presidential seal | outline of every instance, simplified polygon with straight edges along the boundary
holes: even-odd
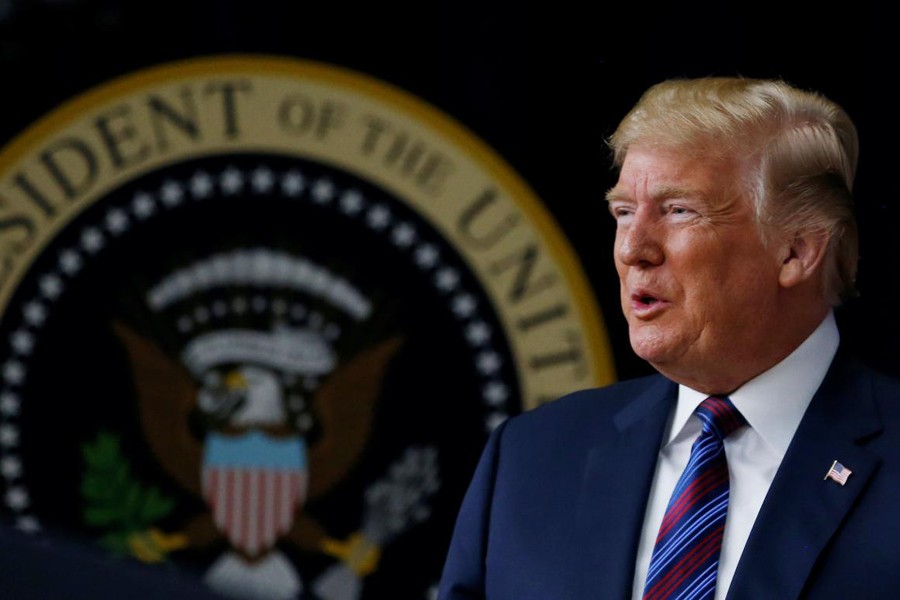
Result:
[[[614,376],[603,320],[572,250],[540,201],[494,152],[446,116],[396,87],[336,67],[291,59],[228,56],[158,66],[108,83],[77,97],[30,128],[0,153],[0,466],[5,519],[26,532],[61,531],[84,537],[122,557],[194,573],[213,588],[235,597],[324,599],[426,598],[432,595],[461,498],[488,433],[506,418],[575,389],[610,383]]]

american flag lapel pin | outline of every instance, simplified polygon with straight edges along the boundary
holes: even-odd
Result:
[[[843,486],[846,484],[848,477],[852,474],[852,470],[846,467],[836,460],[835,460],[826,474],[823,480],[831,479]]]

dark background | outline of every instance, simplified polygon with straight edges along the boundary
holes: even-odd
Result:
[[[0,146],[61,102],[111,78],[166,61],[220,53],[278,54],[322,61],[363,72],[404,89],[449,114],[494,148],[531,186],[556,217],[582,261],[606,319],[620,379],[649,371],[631,352],[618,306],[617,283],[611,260],[612,226],[602,195],[615,182],[604,140],[646,87],[667,77],[721,74],[784,78],[798,86],[817,89],[844,106],[858,124],[862,150],[856,190],[862,240],[859,279],[861,296],[838,314],[844,338],[866,362],[900,375],[900,334],[897,217],[893,106],[887,90],[896,62],[896,40],[887,34],[891,19],[863,4],[791,6],[796,16],[786,15],[784,5],[756,3],[715,12],[691,10],[682,5],[661,9],[643,5],[633,9],[601,5],[573,7],[565,3],[430,2],[391,7],[381,3],[351,4],[261,0],[128,1],[96,0],[0,0]]]

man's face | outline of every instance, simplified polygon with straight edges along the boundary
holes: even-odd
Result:
[[[636,353],[672,379],[699,388],[743,383],[746,379],[736,374],[745,365],[755,365],[766,352],[766,330],[777,323],[779,290],[779,244],[764,245],[756,223],[750,199],[740,191],[738,165],[732,162],[689,157],[675,151],[636,146],[629,148],[617,183],[608,195],[610,210],[616,220],[615,262],[620,279],[622,307],[629,326],[631,345]]]

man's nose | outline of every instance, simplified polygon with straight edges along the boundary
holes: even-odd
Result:
[[[616,237],[616,252],[618,260],[625,265],[646,267],[661,264],[665,258],[661,239],[660,224],[653,217],[648,210],[640,209],[633,214],[630,222],[617,228]]]

